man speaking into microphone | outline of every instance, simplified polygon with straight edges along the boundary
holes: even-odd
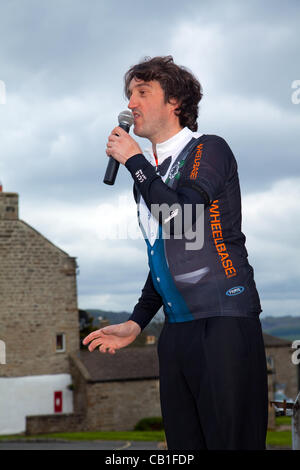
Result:
[[[163,305],[165,321],[158,343],[160,378],[160,397],[163,421],[169,450],[199,450],[203,449],[236,450],[264,450],[267,429],[268,401],[266,359],[259,315],[262,310],[245,244],[245,237],[241,230],[241,201],[237,163],[231,149],[223,138],[213,134],[200,134],[197,123],[198,106],[203,94],[200,83],[189,70],[175,64],[171,56],[147,59],[130,68],[125,75],[125,91],[134,119],[134,134],[148,139],[152,144],[152,153],[147,160],[136,141],[118,125],[108,137],[106,153],[127,168],[134,180],[134,197],[139,209],[139,223],[146,242],[150,270],[140,297],[128,321],[117,325],[110,325],[88,335],[83,342],[92,351],[99,347],[100,352],[115,354],[116,350],[131,344]],[[199,232],[199,219],[204,233],[203,244],[189,244],[188,230],[196,228],[195,235]],[[166,218],[157,207],[163,206],[170,209]],[[187,225],[177,222],[188,219]]]

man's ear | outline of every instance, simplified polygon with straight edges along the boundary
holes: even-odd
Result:
[[[169,98],[169,103],[173,109],[175,115],[178,116],[180,113],[180,101],[176,98]]]

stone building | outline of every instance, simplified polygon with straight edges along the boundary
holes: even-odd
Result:
[[[25,415],[73,411],[73,402],[72,391],[67,387],[73,382],[70,374],[69,355],[79,350],[77,294],[76,283],[76,260],[48,240],[25,222],[18,218],[18,193],[0,192],[0,340],[5,346],[5,355],[0,364],[0,434],[6,434],[25,431]]]
[[[133,430],[138,421],[146,417],[161,416],[159,392],[159,373],[157,353],[155,345],[146,347],[132,347],[118,350],[115,355],[102,354],[97,350],[91,353],[82,350],[70,355],[70,364],[73,381],[74,397],[74,413],[68,415],[44,416],[28,416],[26,429],[28,434],[34,434],[43,432],[84,431],[114,431]]]
[[[286,340],[263,333],[267,362],[269,371],[272,378],[272,382],[274,391],[277,389],[283,389],[286,396],[294,400],[299,392],[299,365],[294,364],[292,361],[292,355],[295,350],[291,346],[293,341]]]
[[[300,389],[299,374],[299,365],[294,364],[292,361],[292,355],[294,351],[291,346],[293,342],[264,333],[263,334],[267,362],[268,376],[269,400],[269,416],[268,425],[269,429],[273,429],[275,426],[275,408],[270,402],[275,399],[274,393],[278,390],[282,390],[288,398],[295,400]]]

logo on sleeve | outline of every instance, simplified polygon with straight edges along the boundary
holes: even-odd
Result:
[[[197,151],[195,155],[193,166],[192,170],[190,174],[190,179],[191,179],[195,180],[197,177],[201,159],[202,158],[203,148],[203,144],[199,144],[197,147]]]
[[[212,235],[216,249],[225,272],[226,277],[229,278],[236,276],[237,272],[236,268],[234,267],[229,255],[223,236],[219,205],[219,201],[215,200],[209,208]],[[235,294],[225,293],[228,295],[237,295]]]
[[[147,178],[144,174],[141,169],[137,171],[136,170],[135,175],[140,183],[141,183],[147,179]]]
[[[233,287],[229,289],[226,293],[227,296],[234,296],[240,294],[244,291],[244,287],[242,286],[235,286],[237,287]]]

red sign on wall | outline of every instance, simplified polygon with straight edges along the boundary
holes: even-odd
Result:
[[[57,413],[62,412],[63,406],[62,391],[55,391],[54,394],[54,412]]]

